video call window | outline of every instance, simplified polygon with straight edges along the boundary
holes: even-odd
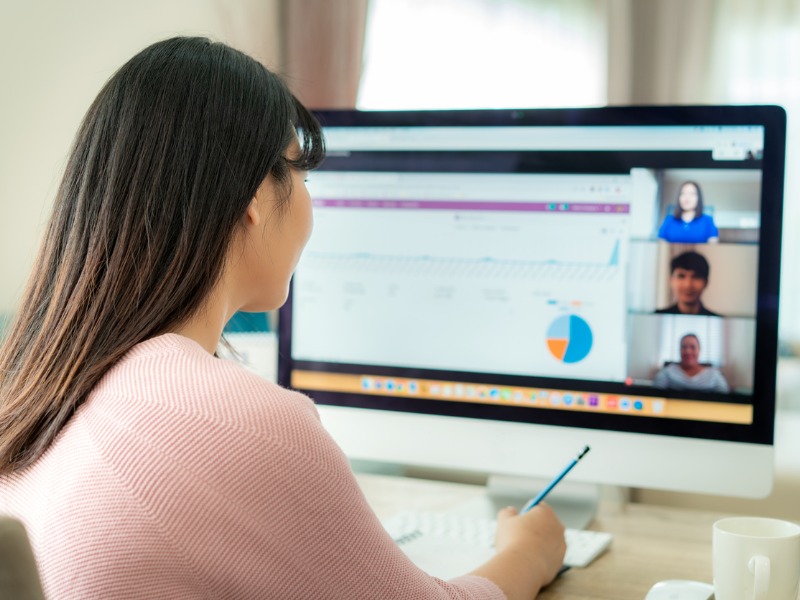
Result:
[[[647,218],[638,218],[639,229],[631,238],[628,296],[629,325],[628,356],[628,375],[631,381],[661,389],[720,394],[751,394],[753,382],[757,277],[758,273],[761,172],[756,169],[642,169],[638,174],[636,206]]]

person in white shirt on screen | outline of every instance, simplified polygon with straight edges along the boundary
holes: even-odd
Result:
[[[654,386],[660,388],[682,390],[693,390],[726,393],[730,391],[729,386],[721,372],[716,368],[702,365],[699,361],[700,345],[698,337],[691,333],[683,336],[680,341],[680,351],[681,359],[679,363],[672,363],[662,368],[655,377]]]

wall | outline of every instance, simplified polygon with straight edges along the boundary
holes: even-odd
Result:
[[[85,111],[103,84],[127,59],[150,43],[175,35],[203,35],[233,44],[267,62],[270,56],[278,57],[277,20],[277,0],[138,0],[134,2],[114,2],[106,0],[32,0],[28,2],[4,1],[0,4],[0,79],[3,88],[0,97],[0,314],[13,310],[32,264],[73,136]]]

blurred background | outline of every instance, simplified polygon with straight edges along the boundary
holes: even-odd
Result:
[[[300,99],[313,108],[356,107],[366,109],[589,106],[611,104],[716,103],[763,103],[784,105],[789,115],[780,333],[783,356],[800,355],[800,240],[795,234],[800,218],[798,163],[800,99],[800,3],[795,0],[421,0],[139,0],[135,3],[115,0],[0,0],[0,277],[0,316],[13,313],[33,259],[73,136],[86,109],[107,78],[132,55],[150,43],[174,35],[203,35],[234,45],[283,75]],[[800,385],[800,370],[782,360],[780,388]],[[800,406],[800,394],[781,393],[781,404]]]

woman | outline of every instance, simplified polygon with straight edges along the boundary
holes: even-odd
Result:
[[[677,202],[673,214],[667,215],[659,230],[658,237],[672,243],[714,243],[719,241],[719,233],[712,216],[704,213],[702,192],[698,183],[693,181],[686,181],[680,187]]]
[[[693,390],[725,393],[729,392],[729,387],[724,377],[720,371],[713,367],[702,366],[699,362],[700,346],[698,337],[691,333],[683,336],[680,341],[680,353],[681,359],[679,364],[672,363],[662,368],[657,374],[654,381],[654,387],[681,390]]]
[[[213,356],[225,322],[237,311],[267,311],[285,302],[290,278],[312,229],[311,206],[303,179],[325,154],[319,125],[274,75],[252,59],[222,44],[198,38],[176,38],[154,44],[130,60],[108,82],[90,108],[79,130],[35,269],[0,358],[0,511],[20,517],[29,530],[47,595],[52,598],[503,598],[531,598],[555,576],[564,556],[563,528],[548,506],[520,516],[508,508],[498,515],[497,554],[472,574],[446,583],[428,576],[413,565],[387,535],[361,493],[344,455],[322,428],[312,402]]]

